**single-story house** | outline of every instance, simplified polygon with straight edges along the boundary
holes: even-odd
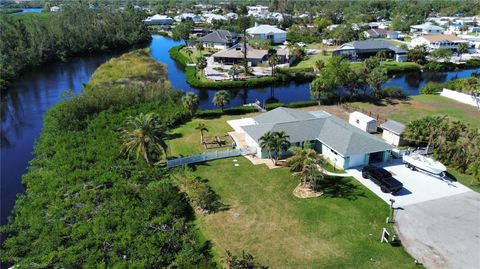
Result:
[[[249,147],[255,147],[257,150],[256,156],[260,158],[268,158],[268,153],[265,149],[260,147],[260,139],[266,132],[277,131],[285,131],[292,146],[304,146],[305,142],[309,142],[311,147],[321,154],[334,165],[345,169],[380,162],[384,162],[389,160],[393,147],[382,140],[351,125],[337,117],[322,111],[307,112],[298,110],[280,107],[252,118],[250,120],[240,119],[243,124],[236,124],[236,120],[227,122],[239,133],[245,135],[245,144]]]
[[[434,35],[443,34],[444,32],[444,28],[436,25],[430,22],[426,22],[426,23],[418,25],[414,25],[410,26],[410,32],[415,35]]]
[[[50,12],[57,12],[61,11],[61,8],[58,6],[53,6],[51,7],[50,8]]]
[[[144,23],[150,25],[171,25],[175,22],[174,21],[172,18],[165,15],[156,14],[156,15],[149,17],[144,20]]]
[[[203,44],[204,47],[207,47],[221,49],[226,49],[231,47],[237,43],[239,38],[237,34],[229,31],[227,30],[217,30],[197,39],[198,42]]]
[[[369,116],[357,111],[355,111],[349,114],[349,123],[354,126],[364,131],[369,133],[373,133],[377,132],[377,128],[378,124],[377,120]]]
[[[333,51],[333,55],[341,55],[345,56],[350,60],[356,61],[357,60],[362,60],[376,55],[380,51],[387,51],[387,57],[399,62],[403,62],[407,60],[407,51],[400,48],[387,41],[383,40],[365,40],[363,41],[355,41],[343,44],[337,49]]]
[[[388,32],[386,29],[382,29],[376,28],[378,29],[372,29],[364,31],[364,34],[366,38],[387,38]]]
[[[383,129],[382,138],[388,143],[397,146],[401,146],[406,144],[406,142],[403,138],[403,134],[405,127],[405,125],[396,121],[390,120],[389,120],[379,126]]]
[[[425,45],[429,51],[441,48],[450,49],[454,51],[458,50],[458,45],[461,43],[467,43],[470,47],[470,41],[461,39],[459,37],[452,35],[426,35],[424,36],[420,36],[412,39],[411,44],[412,47],[421,46]]]
[[[270,40],[272,44],[283,44],[286,40],[286,38],[287,32],[274,26],[270,25],[257,25],[256,23],[255,27],[249,28],[246,30],[247,34],[253,38],[256,38],[262,40]]]
[[[190,20],[197,24],[202,22],[203,20],[203,18],[198,15],[191,13],[183,13],[179,15],[174,17],[175,21],[179,22],[187,20]]]
[[[243,44],[237,44],[230,48],[214,53],[212,56],[215,62],[228,65],[238,64],[244,61]],[[247,61],[250,66],[256,66],[260,63],[268,61],[268,50],[255,49],[247,44]],[[277,55],[279,59],[279,64],[285,63],[288,59],[288,51],[283,49],[277,49]]]
[[[206,22],[211,24],[214,21],[225,21],[228,19],[225,16],[211,13],[206,13],[208,14],[204,14],[203,16]]]

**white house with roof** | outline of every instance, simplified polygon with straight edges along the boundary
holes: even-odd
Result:
[[[206,22],[211,24],[214,21],[225,21],[228,19],[225,16],[211,13],[207,13],[203,15],[203,16]]]
[[[256,156],[260,158],[268,158],[268,152],[264,149],[260,147],[260,139],[266,132],[284,131],[290,138],[289,140],[292,145],[302,147],[307,142],[318,152],[323,155],[326,159],[336,166],[345,169],[380,162],[384,162],[389,160],[393,147],[382,140],[351,125],[337,117],[322,111],[307,112],[298,110],[281,107],[251,118],[227,121],[238,134],[244,136],[245,146],[250,147],[255,147],[257,150]]]
[[[417,36],[422,35],[436,35],[443,34],[445,30],[444,28],[436,25],[430,22],[426,22],[426,23],[418,25],[414,25],[410,26],[410,31],[413,35]]]
[[[406,142],[403,138],[403,134],[405,127],[405,125],[399,122],[391,120],[389,120],[379,126],[383,129],[382,136],[382,137],[386,142],[395,146],[401,146],[406,144]]]
[[[195,23],[201,23],[203,20],[203,18],[198,15],[191,13],[183,13],[179,15],[174,17],[175,21],[180,22],[186,20],[191,20]]]
[[[145,24],[152,25],[171,25],[175,22],[174,21],[172,18],[165,15],[156,14],[152,16],[145,19],[144,22]]]
[[[470,48],[470,41],[461,39],[459,37],[452,35],[424,35],[426,36],[421,36],[413,38],[410,45],[413,47],[422,46],[426,46],[429,51],[442,48],[443,49],[448,49],[456,51],[460,43],[466,43]]]
[[[255,26],[247,29],[246,31],[249,36],[253,38],[256,38],[262,40],[269,40],[274,44],[283,44],[286,40],[287,32],[274,26],[265,24],[263,25],[258,25],[256,24]]]

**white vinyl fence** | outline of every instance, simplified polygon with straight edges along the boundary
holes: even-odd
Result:
[[[203,162],[217,159],[248,155],[256,153],[256,147],[248,147],[250,148],[233,149],[211,152],[205,152],[201,154],[194,155],[175,159],[167,160],[167,167],[169,168],[187,164]]]
[[[480,108],[480,96],[474,96],[470,94],[467,94],[456,91],[451,90],[444,88],[440,95],[457,101],[466,104]]]

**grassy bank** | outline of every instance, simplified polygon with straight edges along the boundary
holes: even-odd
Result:
[[[116,80],[126,79],[139,82],[140,75],[134,72],[151,73],[165,67],[152,64],[153,59],[144,58],[145,50],[128,54],[99,67],[94,77],[94,87],[80,95],[68,98],[51,108],[45,116],[41,138],[36,143],[35,156],[22,180],[26,188],[25,194],[19,196],[14,209],[15,218],[10,224],[1,228],[2,238],[9,236],[0,247],[0,261],[11,263],[20,268],[27,268],[35,264],[43,268],[91,268],[95,267],[116,268],[194,268],[212,268],[208,245],[195,228],[193,210],[182,193],[171,183],[168,171],[160,167],[146,165],[142,159],[138,160],[133,156],[129,158],[121,151],[124,140],[119,129],[125,126],[126,119],[137,116],[141,113],[156,113],[162,126],[170,129],[187,116],[187,112],[181,104],[180,94],[171,90],[166,83],[155,83],[166,80],[166,72],[159,74],[155,81],[142,86],[117,85]],[[115,81],[107,83],[110,74]]]

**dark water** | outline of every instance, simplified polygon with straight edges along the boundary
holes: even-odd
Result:
[[[310,99],[309,83],[298,83],[292,82],[274,87],[266,87],[243,90],[229,90],[230,94],[232,98],[230,106],[237,106],[242,104],[255,102],[258,98],[262,103],[273,97],[280,102],[287,103],[306,100]],[[186,81],[182,68],[171,59],[168,54],[168,49],[181,44],[181,42],[176,42],[168,38],[160,36],[154,36],[151,46],[151,53],[154,58],[168,65],[169,79],[174,88],[183,90],[195,92],[199,97],[202,109],[206,109],[215,108],[211,102],[215,93],[215,90],[200,90],[190,87]],[[386,86],[398,86],[411,95],[419,95],[419,88],[431,81],[441,83],[457,78],[462,78],[469,77],[476,72],[480,72],[480,68],[479,69],[465,70],[455,72],[439,72],[435,73],[425,72],[421,73],[417,72],[398,75],[383,85]]]
[[[87,82],[97,67],[114,55],[76,57],[67,63],[48,64],[36,70],[25,72],[13,83],[7,96],[1,100],[1,153],[0,157],[1,165],[0,187],[1,205],[1,224],[5,224],[13,206],[17,194],[24,191],[21,181],[21,177],[26,171],[29,161],[33,158],[32,153],[34,142],[39,136],[41,131],[44,113],[53,105],[61,100],[62,93],[67,89],[71,89],[76,93],[80,92],[82,88],[81,82]],[[263,101],[273,97],[284,103],[309,99],[309,83],[299,84],[291,83],[282,86],[240,90],[230,90],[232,97],[231,107],[255,101],[256,99]],[[169,58],[168,49],[179,44],[167,38],[159,36],[154,36],[151,46],[151,53],[154,58],[164,63],[168,66],[169,79],[174,88],[186,91],[192,91],[198,94],[201,101],[201,108],[213,108],[211,102],[215,91],[193,89],[186,83],[183,71],[174,61]],[[456,77],[469,77],[474,71],[479,73],[480,69],[457,72],[437,73],[416,73],[397,76],[386,84],[400,86],[412,95],[418,94],[418,88],[422,86],[429,81],[444,82]]]
[[[52,106],[61,100],[62,93],[68,89],[72,89],[76,94],[82,90],[82,82],[88,82],[96,68],[115,55],[97,55],[95,56],[85,56],[71,59],[68,63],[55,63],[45,65],[41,68],[25,72],[11,86],[7,94],[1,101],[1,153],[0,158],[1,164],[0,173],[1,225],[5,224],[15,201],[16,194],[24,191],[21,181],[21,176],[25,173],[29,162],[33,157],[32,152],[35,139],[39,137],[43,122],[43,114]]]
[[[13,13],[16,14],[31,13],[39,13],[43,11],[45,9],[41,8],[23,8],[21,12]]]

